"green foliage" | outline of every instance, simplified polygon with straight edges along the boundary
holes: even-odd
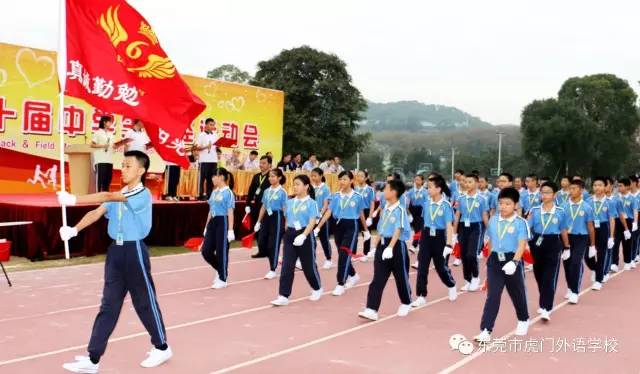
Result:
[[[285,91],[284,122],[284,149],[289,152],[309,153],[312,149],[321,159],[335,155],[347,158],[364,149],[370,138],[370,134],[358,132],[360,119],[367,106],[358,89],[352,85],[352,80],[343,61],[335,55],[322,52],[306,46],[283,51],[272,59],[260,62],[258,66],[258,70],[251,84]]]
[[[523,111],[521,128],[525,155],[530,162],[537,165],[539,170],[550,174],[559,172],[563,174],[567,169],[570,174],[578,172],[587,175],[613,175],[636,172],[638,167],[636,135],[640,124],[638,109],[635,104],[637,97],[627,82],[608,73],[588,76],[571,78],[567,80],[559,91],[558,98],[532,102]]]
[[[233,82],[245,84],[251,80],[251,75],[247,72],[246,72],[231,64],[226,64],[218,67],[212,70],[207,73],[207,78],[213,79],[217,79],[229,82]]]

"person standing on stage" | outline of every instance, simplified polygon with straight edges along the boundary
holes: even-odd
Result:
[[[115,146],[113,139],[113,134],[111,133],[112,119],[108,116],[101,116],[99,123],[99,129],[93,132],[91,146],[94,149],[92,155],[94,167],[96,183],[96,192],[109,191],[109,187],[112,179],[113,163],[113,150]]]
[[[178,165],[172,162],[165,161],[166,166],[165,171],[165,177],[166,189],[167,193],[164,200],[171,201],[179,201],[177,191],[180,179],[181,169]]]
[[[272,165],[272,157],[265,155],[260,158],[259,167],[260,172],[253,176],[249,189],[247,199],[247,205],[245,208],[245,213],[250,214],[252,223],[256,223],[258,221],[258,217],[262,204],[262,199],[264,192],[270,185],[268,178]],[[258,258],[267,257],[268,254],[265,250],[258,247],[258,252],[253,254],[252,253],[252,258]]]
[[[218,165],[218,157],[215,144],[218,139],[218,137],[215,131],[215,120],[211,118],[207,118],[205,121],[205,130],[199,134],[197,140],[197,149],[199,152],[199,179],[198,188],[199,200],[208,200],[213,190],[213,176],[215,175]]]
[[[116,143],[116,146],[120,146],[123,142],[125,145],[125,151],[132,151],[136,150],[145,153],[148,149],[152,147],[151,142],[144,128],[142,121],[138,119],[134,119],[134,124],[132,128],[128,129],[124,136],[123,140]]]

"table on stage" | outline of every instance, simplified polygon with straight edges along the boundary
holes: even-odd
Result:
[[[181,169],[181,174],[178,189],[178,196],[183,197],[198,197],[198,189],[199,175],[198,170],[194,168],[188,169]],[[238,170],[232,172],[235,184],[233,191],[237,197],[246,196],[248,193],[252,178],[259,171],[250,171]],[[286,180],[284,187],[289,195],[293,195],[293,181],[296,175],[302,174],[298,172],[285,172]],[[338,179],[336,174],[330,174],[325,174],[326,183],[332,193],[338,190]]]

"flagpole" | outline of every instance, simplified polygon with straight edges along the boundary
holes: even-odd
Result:
[[[57,56],[57,69],[59,85],[60,90],[58,96],[58,120],[59,142],[59,158],[61,178],[61,191],[64,192],[66,188],[65,173],[65,160],[64,115],[64,96],[66,80],[66,69],[67,65],[66,46],[66,17],[65,0],[60,0],[59,31],[59,36]],[[66,206],[62,204],[62,225],[67,227],[67,217]],[[64,240],[65,259],[70,259],[70,254],[68,240]]]

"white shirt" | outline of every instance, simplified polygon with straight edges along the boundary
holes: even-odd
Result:
[[[136,131],[132,128],[127,130],[125,134],[125,139],[132,139],[126,146],[126,150],[129,151],[137,150],[146,153],[146,145],[151,142],[149,138],[144,130]]]
[[[197,139],[197,143],[199,147],[205,147],[210,144],[212,145],[210,149],[205,149],[200,151],[199,156],[199,163],[218,163],[218,157],[216,151],[216,146],[214,145],[218,138],[217,134],[214,132],[208,134],[204,131],[199,134]]]
[[[307,160],[302,166],[302,170],[309,171],[313,170],[316,167],[317,163],[316,161],[315,165],[311,160]]]
[[[246,170],[260,169],[259,168],[259,161],[257,158],[254,160],[253,161],[249,158],[247,158],[244,163],[243,165],[243,169]]]
[[[98,145],[108,145],[107,149],[99,148],[94,148],[92,153],[92,157],[94,166],[100,163],[104,163],[113,164],[113,134],[108,133],[103,129],[99,129],[94,131],[92,135],[92,142]]]

